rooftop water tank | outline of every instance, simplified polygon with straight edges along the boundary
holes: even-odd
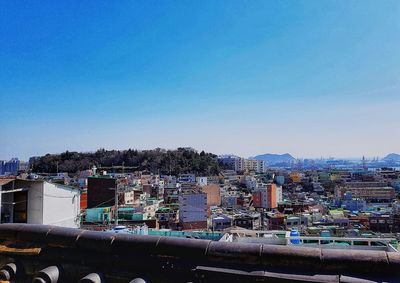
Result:
[[[296,229],[292,229],[290,233],[291,238],[292,237],[296,237],[300,236],[300,234],[298,230]],[[291,243],[294,244],[300,244],[300,239],[291,239]]]

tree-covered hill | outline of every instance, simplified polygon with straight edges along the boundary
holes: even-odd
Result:
[[[200,175],[217,175],[224,166],[217,161],[217,156],[211,153],[199,152],[189,148],[179,148],[175,150],[168,150],[157,148],[158,149],[140,151],[131,149],[125,150],[110,150],[100,149],[95,152],[71,152],[67,151],[60,154],[47,154],[42,156],[31,158],[30,163],[33,172],[40,173],[50,173],[63,172],[75,173],[77,171],[89,169],[94,165],[97,167],[102,167],[123,166],[130,171],[141,171],[146,170],[153,173],[168,174],[192,173]]]

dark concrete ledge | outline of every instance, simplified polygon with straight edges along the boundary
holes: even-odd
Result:
[[[88,263],[93,262],[100,265],[102,261],[112,266],[119,266],[118,260],[127,259],[121,265],[137,264],[143,261],[152,262],[173,261],[185,267],[210,266],[217,268],[239,268],[248,272],[255,270],[262,270],[266,272],[285,271],[290,270],[294,273],[304,271],[330,275],[357,274],[400,278],[400,257],[400,253],[382,251],[325,249],[294,246],[286,246],[238,243],[216,242],[205,240],[165,237],[127,235],[98,232],[76,229],[42,225],[20,224],[0,224],[0,241],[35,244],[43,248],[40,255],[47,260],[55,259],[61,250],[63,254],[60,260],[75,262],[79,258],[83,263],[85,258],[89,258]]]

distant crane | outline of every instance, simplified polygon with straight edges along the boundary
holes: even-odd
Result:
[[[362,158],[362,166],[365,171],[369,170],[368,169],[367,165],[367,161],[364,155]]]

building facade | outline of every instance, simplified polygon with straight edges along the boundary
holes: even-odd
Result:
[[[196,191],[189,192],[188,191],[179,195],[179,221],[181,226],[183,230],[198,229],[207,229],[207,194],[202,192]]]
[[[278,202],[282,202],[282,188],[273,183],[272,184],[268,184],[260,187],[253,191],[252,195],[253,199],[253,206],[256,208],[272,209],[278,207]]]
[[[259,160],[247,159],[236,156],[229,155],[227,156],[221,156],[219,159],[222,163],[226,165],[231,169],[237,171],[235,172],[240,172],[244,171],[249,172],[264,173],[266,169],[265,161],[261,160]]]
[[[106,176],[92,176],[88,177],[87,198],[87,208],[104,207],[111,206],[115,204],[115,190],[117,187],[117,179]]]
[[[0,161],[0,175],[17,175],[19,169],[20,163],[21,162],[17,159],[19,158],[12,158],[11,160],[7,161]]]
[[[18,223],[41,224],[75,228],[79,227],[80,221],[79,217],[80,211],[80,190],[73,187],[57,184],[50,183],[42,180],[30,180],[14,179],[4,184],[0,187],[1,191],[0,197],[1,205],[1,213],[0,217],[2,223]]]
[[[395,189],[391,187],[387,187],[385,184],[369,182],[353,182],[355,183],[350,183],[343,186],[339,186],[335,188],[335,196],[340,199],[344,199],[346,193],[351,194],[353,198],[360,198],[370,202],[391,202],[395,197]]]

